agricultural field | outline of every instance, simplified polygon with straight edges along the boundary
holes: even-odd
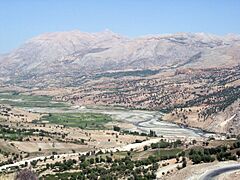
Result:
[[[160,169],[161,174],[165,166],[173,167],[175,171],[184,167],[187,162],[196,162],[196,155],[189,156],[184,144],[191,145],[191,140],[195,139],[200,142],[207,139],[209,134],[203,132],[182,127],[176,124],[165,122],[161,120],[163,113],[159,111],[133,110],[124,108],[119,108],[100,106],[79,106],[71,105],[65,102],[58,101],[54,101],[51,96],[33,95],[27,93],[5,92],[1,92],[0,97],[1,111],[3,119],[1,123],[0,137],[4,148],[1,155],[1,168],[5,168],[9,170],[8,176],[30,166],[40,179],[65,179],[70,176],[73,179],[80,178],[84,176],[93,179],[98,176],[102,179],[113,177],[120,178],[125,178],[129,177],[155,179],[159,174],[158,169]],[[205,154],[201,154],[201,159],[206,157],[212,161],[213,157]],[[228,156],[228,159],[234,159],[235,151]],[[186,152],[187,157],[181,157],[181,152]],[[128,171],[135,167],[134,172]],[[82,157],[81,154],[87,154]]]
[[[149,156],[153,156],[158,157],[162,159],[169,159],[171,157],[176,157],[178,154],[179,153],[183,151],[183,149],[178,148],[174,148],[172,149],[150,149],[143,151],[135,151],[131,152],[131,156],[133,160],[140,160],[148,158]],[[129,152],[125,152],[127,151],[123,152],[117,152],[113,153],[112,157],[115,159],[118,159],[123,158],[127,156]],[[106,154],[106,156],[110,155],[112,154]]]
[[[16,92],[0,92],[0,104],[5,104],[13,106],[22,108],[27,107],[44,107],[48,108],[61,107],[67,107],[67,105],[66,103],[58,102],[54,102],[52,101],[52,97],[48,96],[37,96],[27,95]]]
[[[50,113],[50,114],[42,116],[43,117],[39,120],[41,121],[48,122],[53,124],[57,124],[72,127],[78,127],[82,129],[105,129],[105,124],[111,121],[113,121],[112,120],[111,116],[103,114],[97,113]]]
[[[0,126],[0,138],[5,139],[14,140],[18,140],[20,141],[24,138],[22,137],[26,137],[33,134],[31,133],[33,132],[28,131],[14,130],[4,128]]]

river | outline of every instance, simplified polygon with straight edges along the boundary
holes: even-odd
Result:
[[[68,109],[64,108],[24,108],[33,112],[48,113],[71,113],[69,112],[76,113],[82,112],[97,113],[101,113],[109,115],[115,120],[122,122],[126,122],[134,125],[130,129],[125,127],[125,130],[141,132],[148,133],[152,130],[155,131],[158,136],[170,137],[174,137],[178,138],[180,137],[185,138],[185,137],[189,138],[193,138],[208,137],[214,135],[213,133],[208,133],[204,132],[200,129],[194,128],[188,128],[180,126],[176,124],[160,120],[162,119],[163,113],[158,111],[138,110],[133,110],[121,108],[112,108],[101,106],[93,106],[85,107],[73,106]]]

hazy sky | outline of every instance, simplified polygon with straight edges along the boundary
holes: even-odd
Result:
[[[105,29],[109,29],[120,34],[131,37],[135,37],[140,35],[169,33],[180,32],[205,32],[219,34],[236,33],[240,34],[240,0],[0,0],[0,53],[5,53],[18,46],[31,37],[47,32],[60,31],[65,31],[77,29],[81,31],[93,32],[102,31]]]

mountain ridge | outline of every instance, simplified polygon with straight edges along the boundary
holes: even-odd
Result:
[[[108,71],[122,71],[130,69],[146,69],[177,68],[181,67],[200,68],[234,66],[240,64],[240,53],[238,53],[240,46],[240,35],[232,35],[220,36],[202,33],[182,33],[159,35],[149,35],[136,38],[128,38],[108,30],[102,32],[90,33],[73,30],[75,31],[46,33],[30,39],[17,49],[0,57],[1,75],[13,79],[20,77],[20,80],[28,77],[28,76],[37,78],[46,74],[50,77],[54,77],[56,73],[63,77],[68,76],[65,74],[77,74],[82,75],[98,73]]]
[[[31,39],[17,49],[4,56],[0,56],[0,82],[1,86],[24,88],[32,93],[36,90],[46,94],[53,93],[55,100],[64,101],[77,105],[88,105],[119,106],[130,108],[166,111],[163,120],[171,121],[193,127],[199,127],[206,130],[239,134],[239,98],[240,40],[240,36],[236,35],[219,36],[202,33],[182,33],[162,35],[151,35],[135,38],[128,38],[109,31],[94,33],[83,33],[78,31],[44,34]]]

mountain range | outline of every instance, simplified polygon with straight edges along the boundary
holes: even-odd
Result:
[[[46,33],[31,39],[18,48],[6,54],[0,56],[0,86],[6,86],[11,90],[13,86],[19,88],[25,88],[31,93],[47,95],[51,94],[55,100],[65,101],[78,105],[102,105],[121,106],[129,108],[133,108],[165,111],[166,115],[162,118],[165,120],[200,128],[210,131],[218,132],[240,134],[240,116],[239,112],[240,106],[239,102],[240,92],[240,36],[232,34],[221,36],[203,33],[182,33],[159,35],[151,35],[134,38],[129,38],[107,30],[99,33],[86,33],[78,31]]]
[[[33,82],[39,86],[44,84],[47,79],[61,77],[65,81],[69,81],[73,82],[89,75],[115,71],[129,71],[149,69],[160,69],[195,68],[228,67],[240,64],[240,36],[232,34],[224,36],[220,36],[202,33],[182,33],[159,35],[149,35],[136,38],[129,38],[112,32],[108,30],[96,33],[87,33],[76,30],[75,31],[65,32],[46,33],[33,38],[26,42],[18,48],[6,54],[0,56],[0,74],[3,81],[11,83],[20,83]],[[57,86],[62,85],[61,81],[53,83],[47,83],[47,85]]]

